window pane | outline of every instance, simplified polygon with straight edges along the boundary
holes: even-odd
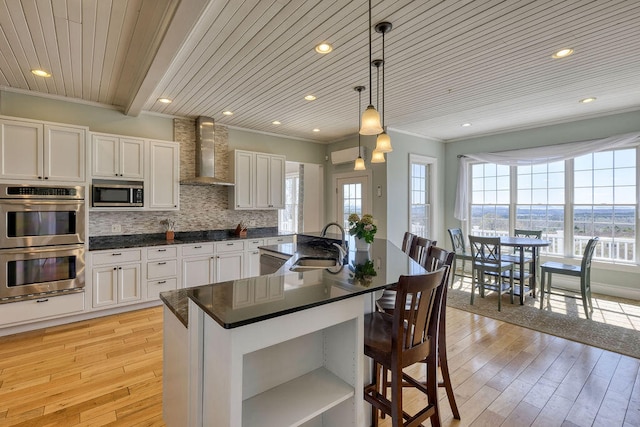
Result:
[[[410,232],[423,237],[429,237],[430,231],[430,210],[428,188],[428,171],[429,165],[420,163],[412,163],[411,166],[412,175],[409,181],[411,186],[410,191],[411,196],[410,215]],[[477,197],[473,193],[471,197]]]

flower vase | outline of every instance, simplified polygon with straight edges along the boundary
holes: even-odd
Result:
[[[359,251],[368,251],[370,247],[370,243],[367,243],[365,239],[363,238],[356,238],[355,241],[356,250]]]

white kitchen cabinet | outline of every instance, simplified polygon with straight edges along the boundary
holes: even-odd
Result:
[[[270,238],[266,239],[266,245],[273,245],[284,244],[293,243],[294,239],[294,238],[293,234],[289,236],[282,236]]]
[[[86,129],[81,127],[62,126],[30,122],[25,122],[2,119],[0,123],[0,174],[3,179],[32,180],[65,181],[85,182],[85,147]]]
[[[259,209],[280,209],[284,207],[285,156],[256,153],[256,162],[255,207]]]
[[[260,257],[259,246],[264,246],[264,239],[250,239],[246,241],[245,248],[245,272],[244,277],[254,277],[260,275]]]
[[[233,252],[229,253],[216,254],[216,265],[215,269],[216,273],[215,278],[215,282],[222,282],[239,279],[243,278],[244,268],[244,252]]]
[[[215,268],[214,247],[213,243],[199,243],[195,244],[182,245],[182,287],[185,288],[210,284],[215,281]]]
[[[229,191],[229,200],[230,208],[238,210],[247,209],[279,209],[284,207],[285,156],[239,150],[234,150],[231,163],[231,171],[235,184]]]
[[[148,196],[148,202],[144,204],[150,209],[157,210],[179,210],[179,193],[180,189],[179,182],[179,144],[174,142],[154,141],[149,141],[149,169],[148,184],[144,193]]]
[[[178,267],[177,250],[177,246],[159,246],[147,248],[147,269],[146,273],[147,283],[147,294],[146,296],[148,300],[157,300],[161,292],[177,289]]]
[[[96,308],[141,301],[142,299],[141,254],[140,248],[130,250],[123,250],[103,251],[92,253],[92,293],[93,297],[92,306]]]
[[[231,175],[235,185],[229,189],[230,195],[229,200],[231,209],[253,209],[255,204],[254,198],[255,172],[255,153],[239,150],[235,150],[231,159]]]
[[[115,135],[92,133],[92,151],[91,158],[92,170],[91,175],[95,177],[119,179],[144,179],[144,140],[130,137],[122,137]]]
[[[80,292],[65,295],[53,296],[46,296],[41,298],[24,301],[3,304],[0,313],[0,326],[4,326],[48,319],[66,316],[82,312],[84,309],[84,302],[85,296],[84,292]]]

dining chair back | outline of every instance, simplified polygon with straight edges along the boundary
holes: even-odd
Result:
[[[498,293],[498,310],[501,311],[502,294],[509,292],[510,296],[510,301],[513,305],[514,293],[514,266],[512,262],[506,262],[502,261],[502,249],[499,237],[484,237],[469,235],[472,257],[472,288],[470,304],[474,304],[475,289],[479,287],[479,295],[484,298],[484,291],[487,289]],[[487,281],[487,276],[493,280]]]
[[[421,265],[426,268],[425,266],[427,254],[427,249],[431,246],[436,246],[437,241],[417,236],[413,239],[409,255],[413,260],[417,262]]]
[[[466,245],[462,231],[460,228],[450,228],[448,231],[450,238],[453,250],[455,254],[455,258],[452,266],[451,279],[451,285],[452,287],[455,280],[455,276],[458,275],[463,279],[465,270],[465,264],[467,260],[471,260],[471,254],[467,252]],[[457,264],[460,260],[462,264],[462,270],[461,274],[457,274]]]
[[[561,274],[580,278],[580,299],[582,299],[584,311],[587,319],[590,319],[593,312],[590,278],[592,259],[597,245],[599,241],[599,237],[593,237],[588,242],[585,248],[580,266],[555,262],[546,262],[541,265],[541,284],[540,309],[542,309],[544,304],[545,295],[550,299],[552,283],[552,274]],[[548,275],[548,282],[546,279]]]
[[[373,359],[373,382],[364,388],[364,399],[373,406],[374,425],[377,425],[378,410],[391,416],[393,426],[419,425],[429,417],[433,426],[439,426],[440,422],[439,418],[437,392],[437,340],[438,322],[444,282],[443,278],[446,273],[446,267],[421,275],[401,276],[396,286],[396,295],[393,315],[377,311],[365,315],[364,342],[364,354]],[[403,411],[402,383],[407,383],[427,395],[427,404],[413,416]],[[404,368],[423,361],[427,364],[427,382],[426,386],[418,380],[403,372]],[[391,391],[389,399],[381,391],[379,372],[379,366],[391,372]]]
[[[532,291],[533,297],[535,297],[537,284],[532,282],[531,278],[540,276],[537,274],[532,274],[533,272],[534,265],[539,266],[539,257],[536,258],[534,263],[533,254],[539,252],[530,247],[523,247],[523,255],[521,260],[520,249],[515,247],[509,252],[502,255],[502,260],[508,262],[514,262],[514,280],[519,282],[520,281],[529,279],[529,287]],[[542,236],[542,230],[514,229],[514,237],[521,237],[541,240]],[[520,264],[528,264],[528,270],[520,272]]]
[[[413,244],[414,239],[418,237],[414,234],[409,232],[405,232],[404,235],[402,244],[402,248],[401,248],[404,253],[408,254],[410,253],[412,242]]]

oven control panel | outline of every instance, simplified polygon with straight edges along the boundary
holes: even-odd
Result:
[[[83,187],[79,186],[67,187],[58,187],[18,185],[3,185],[5,191],[0,193],[0,197],[5,198],[47,198],[70,199],[83,199]]]

